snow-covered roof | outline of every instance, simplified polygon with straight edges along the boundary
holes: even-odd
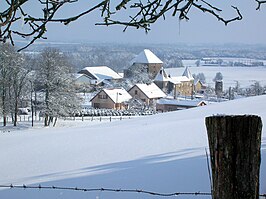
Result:
[[[152,83],[150,84],[138,84],[134,85],[137,86],[147,97],[151,99],[156,98],[161,98],[166,96],[166,95],[156,84]]]
[[[85,74],[73,74],[75,79],[77,79],[84,75]]]
[[[185,71],[184,71],[182,76],[172,76],[170,77],[166,72],[163,67],[162,67],[159,72],[156,76],[154,80],[155,81],[168,81],[173,83],[174,84],[180,84],[182,82],[187,82],[193,80],[194,80],[194,79],[191,73],[188,68],[187,66],[185,69]]]
[[[129,100],[133,97],[123,88],[118,88],[114,89],[103,89],[104,92],[111,98],[113,102],[118,103],[124,102]]]
[[[76,80],[82,77],[87,77],[85,78],[91,79],[88,75],[84,74],[73,74],[73,75]]]
[[[180,84],[178,83],[190,81],[190,79],[189,79],[185,76],[178,76],[176,77],[171,77],[171,79],[169,79],[169,81],[175,84]]]
[[[206,104],[204,101],[200,100],[179,100],[173,99],[163,98],[157,101],[158,104],[160,104],[173,105],[187,107],[196,107],[203,102]]]
[[[147,64],[152,64],[156,63],[157,65],[157,63],[162,64],[163,62],[153,53],[148,49],[144,49],[138,56],[133,59],[131,63],[134,64],[134,63]]]
[[[161,81],[161,82],[165,81],[169,81],[170,78],[169,78],[167,73],[165,71],[163,67],[162,67],[156,76],[154,80],[155,81]]]
[[[194,80],[194,79],[188,67],[186,67],[184,72],[182,76],[184,76],[188,78],[190,80]]]
[[[194,82],[194,86],[195,85],[199,83],[203,86],[206,86],[206,84],[204,84],[201,80],[197,79],[197,81],[195,78]]]
[[[84,74],[88,73],[92,75],[94,77],[99,80],[106,79],[121,79],[122,77],[117,73],[110,68],[106,66],[96,66],[94,67],[86,67],[82,69],[82,70],[78,72],[81,73],[86,73]]]

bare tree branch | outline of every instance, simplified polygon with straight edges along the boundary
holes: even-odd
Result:
[[[226,25],[232,22],[240,20],[243,18],[240,11],[237,7],[232,6],[232,9],[236,11],[236,16],[228,18],[221,15],[223,14],[221,9],[208,2],[211,0],[121,0],[117,1],[105,0],[99,0],[98,3],[84,8],[84,11],[76,13],[73,10],[73,15],[61,18],[55,15],[61,11],[62,14],[64,8],[81,2],[81,0],[40,0],[36,1],[38,4],[39,14],[35,17],[31,11],[26,9],[26,5],[29,5],[33,2],[29,0],[5,0],[1,6],[5,8],[0,13],[0,41],[5,42],[8,40],[14,45],[13,35],[15,35],[29,39],[29,43],[24,47],[21,50],[25,49],[39,39],[45,39],[45,34],[47,31],[47,25],[50,23],[61,23],[66,25],[79,19],[84,16],[89,14],[94,11],[98,10],[104,22],[96,23],[96,25],[103,25],[107,26],[112,25],[121,25],[125,27],[124,31],[129,27],[141,28],[148,32],[151,25],[161,18],[165,19],[165,16],[169,13],[180,20],[189,20],[189,15],[191,11],[191,8],[195,8],[216,18]],[[136,12],[132,15],[130,15],[128,20],[124,21],[116,17],[118,12],[128,12],[124,9],[129,9]],[[255,0],[258,5],[256,9],[259,10],[262,4],[266,3],[266,0]],[[27,28],[23,29],[19,29],[17,25],[19,23],[23,24]]]
[[[258,10],[259,10],[261,6],[261,5],[266,3],[266,1],[256,0],[255,0],[258,4],[257,8],[255,9]]]

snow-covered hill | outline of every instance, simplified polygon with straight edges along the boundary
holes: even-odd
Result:
[[[113,122],[99,123],[99,125],[88,125],[84,122],[81,126],[75,126],[74,120],[72,127],[49,128],[13,131],[0,134],[0,184],[4,185],[15,184],[36,184],[56,186],[64,186],[94,188],[139,189],[161,192],[210,192],[210,187],[205,150],[208,146],[204,118],[214,114],[253,114],[260,115],[265,123],[266,119],[266,96],[258,96],[210,105],[193,109],[166,113],[150,116]],[[155,196],[129,193],[89,192],[30,190],[5,189],[0,191],[0,198],[28,198],[62,198],[66,199],[79,198],[156,198]],[[266,135],[263,131],[262,144],[261,185],[261,193],[266,193]],[[195,198],[211,198],[207,196],[195,196]],[[191,198],[191,196],[180,196],[177,198]]]

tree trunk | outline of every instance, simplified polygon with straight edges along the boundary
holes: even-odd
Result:
[[[47,126],[49,126],[49,124],[48,121],[49,123],[48,118],[49,118],[48,114],[45,114],[44,123],[45,128]]]
[[[259,183],[260,165],[261,159],[260,154],[261,140],[262,122],[260,117],[251,115],[245,115],[241,116],[212,116],[206,118],[206,122],[210,151],[212,172],[213,192],[213,199],[259,199]]]
[[[4,115],[3,118],[3,126],[6,126],[7,124],[7,116]]]
[[[4,86],[3,85],[2,100],[2,108],[3,122],[3,126],[6,126],[7,124],[6,108],[6,102],[5,104],[6,100],[6,94]]]
[[[14,118],[14,126],[17,126],[17,121],[18,107],[18,97],[16,97],[15,100],[15,105]]]

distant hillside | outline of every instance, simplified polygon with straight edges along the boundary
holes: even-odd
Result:
[[[266,46],[246,45],[235,44],[221,45],[201,44],[203,45],[175,44],[128,44],[106,43],[55,43],[41,43],[30,46],[30,47],[24,51],[30,53],[33,57],[33,53],[39,52],[46,46],[58,48],[66,54],[76,71],[77,71],[87,66],[107,65],[118,72],[122,72],[124,68],[128,68],[132,59],[144,49],[147,48],[156,54],[164,63],[165,68],[183,67],[181,60],[192,59],[200,59],[204,57],[235,57],[255,59],[266,60]]]

